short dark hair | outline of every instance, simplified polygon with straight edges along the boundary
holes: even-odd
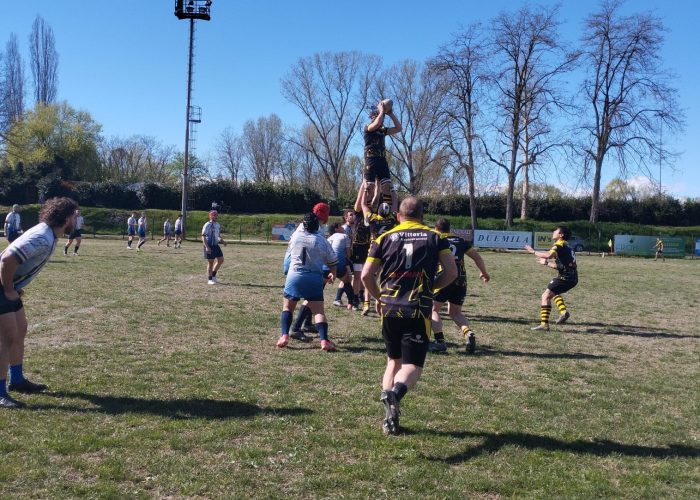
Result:
[[[557,228],[562,234],[564,238],[564,240],[568,240],[570,239],[572,234],[570,229],[566,226],[558,226]]]
[[[74,215],[79,206],[73,199],[65,197],[58,197],[47,200],[40,211],[39,216],[40,221],[45,223],[53,228],[64,226],[67,220]]]
[[[422,220],[423,216],[423,204],[422,200],[416,197],[411,196],[406,198],[402,201],[399,209],[399,213],[403,216],[412,219],[418,220]]]
[[[436,221],[435,226],[435,228],[439,231],[443,233],[446,233],[450,231],[450,223],[448,219],[444,218],[440,218]]]
[[[335,233],[338,229],[338,228],[342,227],[342,222],[333,222],[330,226],[330,232],[331,234]]]

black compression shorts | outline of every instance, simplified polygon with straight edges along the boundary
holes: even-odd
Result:
[[[382,317],[382,332],[388,357],[392,359],[401,359],[403,364],[412,364],[422,368],[424,364],[428,349],[429,339],[428,334],[430,330],[430,321],[423,318],[408,318]]]

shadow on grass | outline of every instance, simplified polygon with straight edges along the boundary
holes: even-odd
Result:
[[[98,406],[90,408],[72,405],[32,405],[31,410],[61,410],[82,413],[102,413],[110,415],[133,414],[149,414],[178,420],[183,419],[195,419],[224,420],[232,418],[250,418],[260,415],[297,416],[310,414],[313,410],[298,407],[286,408],[261,407],[254,404],[234,401],[194,398],[188,399],[152,399],[121,396],[98,395],[79,392],[65,392],[60,391],[45,394],[61,398],[81,399]]]
[[[503,356],[524,357],[528,357],[544,359],[607,359],[609,356],[601,355],[597,355],[582,353],[545,353],[525,352],[509,350],[504,350],[492,349],[486,346],[477,349],[474,355],[489,356]]]
[[[270,285],[266,284],[244,283],[238,283],[240,284],[236,284],[236,286],[244,287],[261,288],[269,288],[282,289],[284,288],[284,284],[278,284]]]
[[[409,432],[414,434],[424,433],[461,439],[474,438],[482,438],[484,442],[462,452],[445,457],[423,456],[424,458],[449,464],[458,464],[477,457],[483,454],[493,453],[508,445],[531,450],[540,449],[551,451],[559,451],[600,456],[619,455],[638,457],[665,458],[683,457],[692,458],[700,456],[700,448],[678,444],[670,444],[664,447],[647,446],[619,443],[608,440],[599,440],[587,441],[581,440],[567,441],[549,437],[522,433],[506,433],[500,434],[464,431],[460,432],[445,432],[430,430]]]
[[[583,323],[582,326],[589,327],[581,334],[596,334],[607,335],[630,336],[649,338],[669,338],[673,339],[696,338],[700,339],[700,336],[675,333],[670,333],[666,330],[660,329],[651,329],[643,327],[631,325],[615,325],[600,323]]]

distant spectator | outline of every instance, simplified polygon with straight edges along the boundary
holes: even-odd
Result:
[[[4,228],[4,233],[7,239],[10,243],[17,239],[22,232],[21,225],[21,218],[19,214],[20,208],[18,204],[13,204],[11,212],[7,214],[5,221]]]

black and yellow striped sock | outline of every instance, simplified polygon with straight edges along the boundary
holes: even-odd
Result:
[[[547,327],[549,319],[551,311],[551,305],[547,305],[545,306],[541,306],[540,309],[540,324]]]
[[[554,303],[555,303],[559,310],[560,314],[565,314],[567,311],[567,309],[563,299],[560,295],[555,295],[553,298]]]
[[[463,335],[463,336],[467,337],[470,333],[473,333],[469,326],[463,326],[461,330]]]

